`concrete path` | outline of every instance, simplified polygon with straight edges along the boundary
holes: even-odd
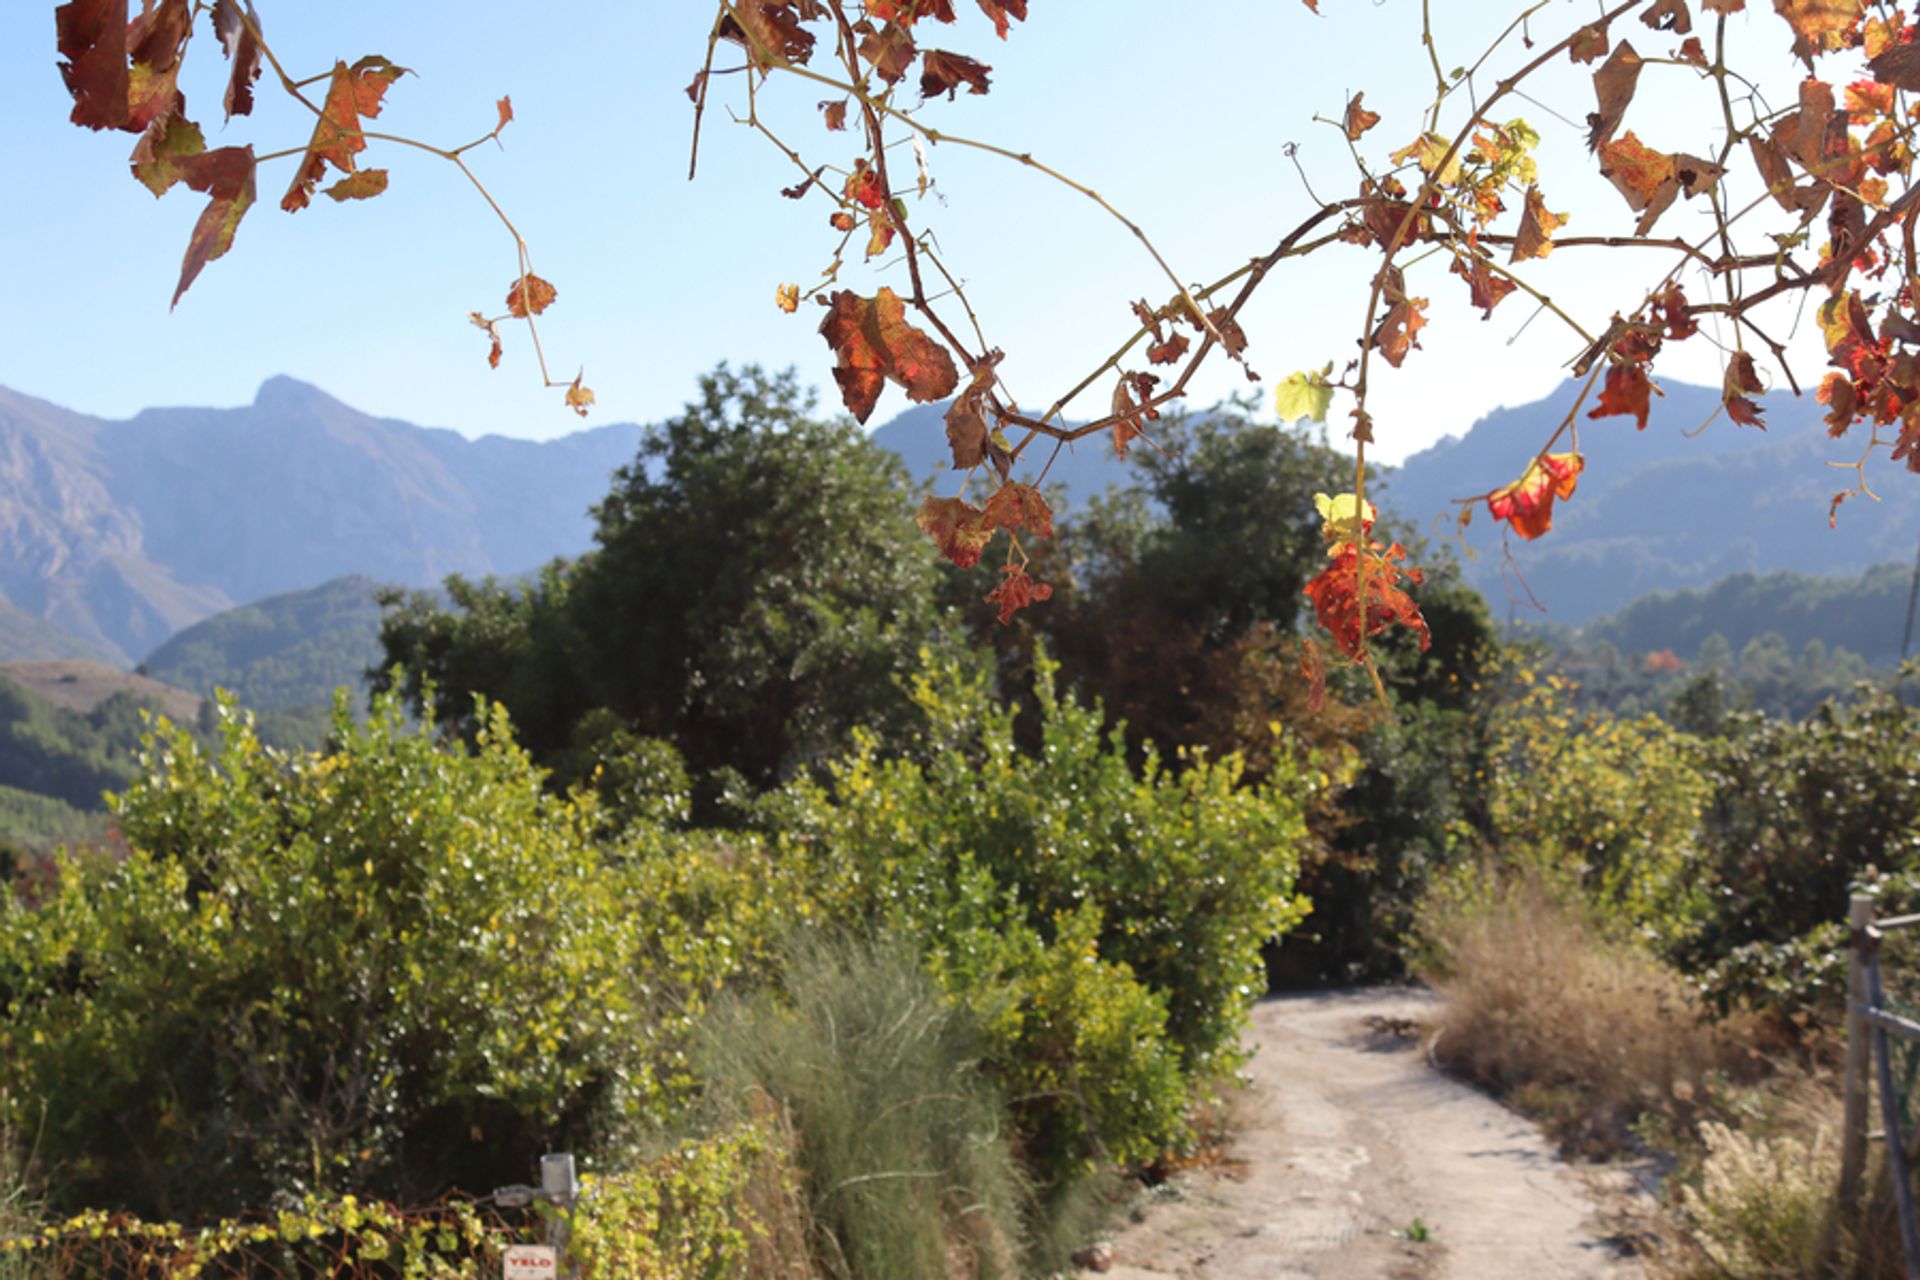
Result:
[[[1533,1126],[1489,1097],[1430,1069],[1416,1039],[1394,1031],[1433,1011],[1437,997],[1411,988],[1373,988],[1270,999],[1256,1008],[1249,1039],[1258,1047],[1246,1070],[1254,1082],[1241,1102],[1228,1161],[1170,1184],[1174,1193],[1147,1204],[1134,1223],[1115,1234],[1112,1280],[1173,1276],[1207,1280],[1636,1280],[1642,1269],[1601,1238],[1588,1179],[1561,1163]]]

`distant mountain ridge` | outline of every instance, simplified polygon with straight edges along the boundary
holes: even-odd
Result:
[[[1881,502],[1859,497],[1841,507],[1835,529],[1828,526],[1832,494],[1850,486],[1855,474],[1826,464],[1858,456],[1861,428],[1839,441],[1828,438],[1815,400],[1776,392],[1763,398],[1768,431],[1739,428],[1722,416],[1701,431],[1720,404],[1719,390],[1666,381],[1643,433],[1627,418],[1577,419],[1586,466],[1573,497],[1556,504],[1552,531],[1534,543],[1503,535],[1481,503],[1459,542],[1467,581],[1485,594],[1498,616],[1541,617],[1528,603],[1529,590],[1546,608],[1546,620],[1577,625],[1656,591],[1703,588],[1733,574],[1789,571],[1818,576],[1853,575],[1881,562],[1911,563],[1920,526],[1920,478],[1877,453],[1866,473]],[[1566,415],[1577,392],[1569,383],[1534,405],[1494,410],[1466,433],[1411,456],[1388,478],[1382,502],[1411,526],[1430,537],[1454,533],[1455,498],[1482,492],[1516,478]]]
[[[611,471],[633,459],[642,432],[636,424],[615,424],[541,443],[493,436],[477,440],[359,412],[307,384],[279,376],[264,383],[253,404],[234,409],[152,408],[127,421],[107,421],[0,388],[0,595],[20,610],[69,632],[81,653],[130,664],[184,627],[243,602],[355,573],[416,587],[436,584],[447,574],[516,573],[590,545],[589,507],[606,494]],[[21,631],[20,657],[52,656],[20,627],[0,627],[0,640]]]

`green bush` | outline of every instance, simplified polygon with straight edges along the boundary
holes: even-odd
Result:
[[[114,1205],[157,1214],[230,1211],[264,1203],[272,1192],[378,1191],[404,1198],[506,1180],[542,1150],[581,1145],[662,1113],[686,1080],[680,1041],[706,994],[752,954],[762,918],[755,853],[650,835],[604,854],[591,837],[600,820],[591,798],[555,799],[511,736],[503,712],[483,708],[477,747],[448,746],[408,726],[396,699],[384,698],[359,727],[340,709],[331,753],[286,755],[262,747],[245,719],[228,713],[216,753],[163,722],[141,757],[142,778],[114,805],[131,853],[64,859],[40,902],[0,904],[0,1049],[8,1117],[38,1136],[47,1181],[62,1203]]]
[[[1306,797],[1315,784],[1281,761],[1260,787],[1242,787],[1238,760],[1189,759],[1176,771],[1149,757],[1138,774],[1129,767],[1121,734],[1104,732],[1099,712],[1055,695],[1051,664],[1041,661],[1036,682],[1037,752],[1025,755],[1016,745],[1014,710],[989,698],[987,672],[959,661],[938,665],[911,685],[924,724],[912,758],[883,759],[875,739],[859,735],[853,753],[828,767],[825,782],[797,781],[759,807],[759,816],[811,870],[828,917],[917,935],[946,987],[974,1006],[994,1036],[994,1063],[1008,1078],[1036,1166],[1049,1183],[1070,1177],[1103,1155],[1126,1162],[1150,1157],[1178,1140],[1187,1081],[1234,1067],[1249,1006],[1264,991],[1261,946],[1299,922],[1307,905],[1293,893]]]

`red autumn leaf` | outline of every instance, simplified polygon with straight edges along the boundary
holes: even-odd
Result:
[[[1826,374],[1816,394],[1816,401],[1830,406],[1824,420],[1832,437],[1843,436],[1857,416],[1858,392],[1855,384],[1842,373],[1831,372]]]
[[[1632,211],[1643,214],[1635,234],[1645,235],[1659,216],[1672,202],[1679,192],[1674,156],[1660,152],[1640,142],[1635,133],[1630,130],[1621,138],[1598,146],[1602,176],[1608,178],[1624,197]]]
[[[1667,337],[1673,340],[1683,340],[1698,333],[1698,324],[1693,320],[1692,309],[1685,296],[1682,286],[1675,283],[1651,299],[1666,327]]]
[[[823,114],[824,123],[829,130],[842,131],[846,128],[846,117],[849,103],[845,100],[823,102],[818,105]]]
[[[1654,389],[1649,379],[1647,365],[1642,362],[1615,363],[1608,366],[1598,406],[1587,415],[1594,419],[1610,416],[1629,415],[1635,417],[1637,430],[1645,430],[1650,409],[1650,395]]]
[[[1036,536],[1043,537],[1052,536],[1053,529],[1051,509],[1039,491],[1031,485],[1017,482],[1003,484],[989,499],[984,510],[984,518],[990,529],[1005,528],[1011,530],[1025,529]]]
[[[909,25],[921,18],[931,18],[950,25],[957,19],[950,0],[868,0],[866,8],[869,19],[894,21]]]
[[[1399,267],[1391,266],[1386,269],[1380,296],[1390,305],[1370,338],[1370,345],[1380,350],[1384,359],[1393,367],[1400,367],[1410,350],[1418,347],[1417,332],[1426,324],[1425,309],[1428,300],[1405,295],[1403,275]]]
[[[238,225],[255,200],[255,156],[251,146],[222,148],[181,161],[181,178],[190,188],[212,197],[191,233],[173,303],[174,307],[207,263],[222,256],[229,250]]]
[[[981,509],[961,499],[927,497],[916,516],[916,523],[933,541],[947,559],[960,568],[970,568],[978,563],[983,549],[995,533]]]
[[[989,92],[991,67],[971,58],[942,50],[935,49],[926,51],[922,58],[921,93],[924,98],[930,98],[945,92],[951,101],[959,85],[966,84],[970,93],[978,96]]]
[[[291,213],[307,206],[328,163],[347,175],[355,171],[354,156],[365,149],[365,140],[360,131],[362,118],[378,117],[385,90],[408,70],[375,55],[349,65],[336,61],[323,109],[291,186],[282,201],[282,208]]]
[[[514,115],[510,96],[504,96],[497,101],[498,119],[495,132],[497,133],[514,119]]]
[[[1576,63],[1589,64],[1608,53],[1609,40],[1606,28],[1600,25],[1589,25],[1578,29],[1569,45],[1569,59]]]
[[[325,194],[338,202],[372,198],[385,192],[388,185],[389,175],[386,169],[358,170],[325,189]]]
[[[1000,38],[1005,39],[1009,28],[1009,18],[1024,21],[1027,16],[1027,0],[978,0],[980,7],[993,22]]]
[[[887,193],[880,180],[878,173],[862,160],[857,162],[853,172],[849,176],[844,186],[845,196],[870,210],[878,210],[884,208],[887,202]]]
[[[846,406],[862,424],[870,416],[885,381],[890,380],[904,388],[912,401],[923,403],[940,399],[952,393],[960,380],[951,356],[937,341],[905,320],[903,302],[884,285],[871,300],[844,289],[834,294],[820,332],[837,356],[834,373]]]
[[[1475,256],[1469,269],[1458,256],[1454,259],[1451,270],[1466,279],[1470,292],[1470,304],[1483,309],[1483,319],[1490,319],[1492,310],[1518,286],[1511,279],[1495,273],[1486,260]]]
[[[126,130],[142,131],[158,119],[184,110],[184,100],[177,87],[181,60],[186,43],[191,36],[194,9],[189,0],[159,0],[158,4],[143,7],[142,13],[129,24],[127,33],[128,55],[130,60]]]
[[[859,44],[859,54],[871,64],[878,75],[890,84],[900,81],[918,53],[908,27],[898,23],[890,23],[865,35]]]
[[[557,291],[553,285],[536,275],[528,273],[512,283],[506,296],[506,303],[509,313],[516,318],[524,319],[531,315],[539,315],[557,299]]]
[[[213,11],[214,30],[231,64],[229,79],[224,98],[224,107],[227,119],[250,114],[254,103],[253,86],[262,72],[263,52],[253,33],[260,29],[258,16],[250,0],[245,0],[244,10],[240,0],[216,0]]]
[[[1863,0],[1774,0],[1774,8],[1791,26],[1797,38],[1796,45],[1811,55],[1847,46],[1850,33],[1857,27],[1865,12]]]
[[[159,197],[184,177],[183,161],[205,152],[204,138],[199,126],[174,113],[153,123],[141,137],[130,158],[133,175]]]
[[[1641,17],[1641,22],[1657,31],[1669,31],[1677,35],[1686,35],[1692,30],[1692,20],[1684,0],[1657,0]]]
[[[1676,55],[1681,60],[1702,68],[1708,67],[1709,63],[1702,43],[1698,37],[1689,36],[1682,44]]]
[[[815,44],[815,35],[801,24],[805,12],[794,12],[794,0],[742,0],[730,7],[730,13],[720,24],[719,35],[747,49],[750,62],[763,70],[770,69],[780,60],[803,65],[810,60]],[[807,0],[800,0],[801,10],[808,9]]]
[[[1149,374],[1129,374],[1122,371],[1113,393],[1111,407],[1115,420],[1112,428],[1115,453],[1125,459],[1132,440],[1145,434],[1144,421],[1159,419],[1158,409],[1146,405],[1159,378]],[[1134,398],[1136,389],[1140,398]]]
[[[1159,364],[1168,364],[1175,363],[1188,351],[1189,341],[1186,336],[1173,330],[1164,340],[1148,345],[1146,352],[1149,362]]]
[[[1623,41],[1615,46],[1609,58],[1592,77],[1599,109],[1588,116],[1590,149],[1597,149],[1611,139],[1633,97],[1643,61],[1628,41]]]
[[[1489,511],[1495,521],[1505,521],[1525,540],[1537,539],[1551,528],[1553,506],[1556,499],[1571,498],[1585,463],[1580,453],[1545,454],[1531,462],[1522,477],[1489,495],[1487,502]]]
[[[1530,186],[1526,193],[1521,224],[1508,262],[1515,263],[1530,259],[1547,257],[1553,249],[1552,234],[1567,221],[1566,217],[1547,211],[1544,198],[1537,186]]]
[[[93,129],[124,128],[128,117],[129,73],[127,54],[127,8],[125,0],[71,0],[55,9],[59,70],[74,102],[70,122]]]
[[[1007,565],[1002,567],[1003,581],[985,598],[987,603],[999,605],[999,622],[1007,624],[1017,612],[1031,604],[1048,600],[1053,593],[1052,585],[1029,578],[1024,566]]]
[[[1730,419],[1739,425],[1757,427],[1764,430],[1763,409],[1748,397],[1748,393],[1763,393],[1764,388],[1759,378],[1752,355],[1745,351],[1736,351],[1730,360],[1723,380],[1723,402]]]
[[[491,347],[488,358],[489,368],[498,368],[502,358],[503,350],[502,338],[498,326],[500,322],[496,319],[491,319],[476,311],[470,311],[469,316],[470,322],[487,333],[491,341]]]
[[[987,420],[986,397],[995,380],[995,369],[1004,354],[996,348],[973,365],[969,384],[954,400],[944,416],[954,470],[968,470],[980,464],[993,446],[991,429]]]
[[[1326,701],[1326,666],[1324,657],[1319,646],[1311,636],[1302,636],[1300,641],[1299,660],[1300,673],[1308,686],[1307,711],[1316,715],[1324,709]]]
[[[1349,658],[1358,661],[1362,651],[1362,630],[1369,636],[1379,634],[1395,622],[1417,631],[1422,652],[1431,647],[1430,631],[1416,603],[1397,585],[1403,580],[1415,586],[1424,580],[1421,570],[1401,567],[1407,552],[1397,541],[1382,552],[1377,544],[1369,543],[1364,558],[1354,542],[1339,545],[1328,567],[1306,585],[1303,592],[1313,603],[1319,623],[1331,633],[1337,648]],[[1366,571],[1366,603],[1363,611],[1360,594],[1360,567],[1364,562]]]
[[[1362,105],[1364,93],[1355,93],[1348,103],[1344,118],[1344,131],[1350,141],[1357,140],[1380,121],[1381,116],[1377,113],[1364,109]]]

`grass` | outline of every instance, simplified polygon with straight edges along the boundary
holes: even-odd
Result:
[[[885,941],[877,946],[812,944],[794,947],[783,972],[784,989],[723,1001],[704,1026],[696,1061],[699,1074],[709,1082],[710,1105],[725,1116],[772,1104],[789,1127],[805,1193],[810,1251],[820,1272],[839,1280],[881,1276],[957,1280],[1013,1280],[1030,1262],[1026,1228],[1027,1188],[1008,1143],[1004,1100],[979,1069],[979,1039],[965,1013],[942,999],[909,947]]]
[[[1709,1084],[1728,1075],[1748,1075],[1758,1064],[1740,1023],[1709,1025],[1683,979],[1639,948],[1607,937],[1583,911],[1527,878],[1518,878],[1465,907],[1427,911],[1421,928],[1433,958],[1430,978],[1446,999],[1434,1044],[1435,1055],[1445,1066],[1493,1088],[1537,1118],[1567,1153],[1601,1158],[1633,1147],[1633,1124],[1649,1112],[1673,1117],[1683,1128],[1695,1120]]]

